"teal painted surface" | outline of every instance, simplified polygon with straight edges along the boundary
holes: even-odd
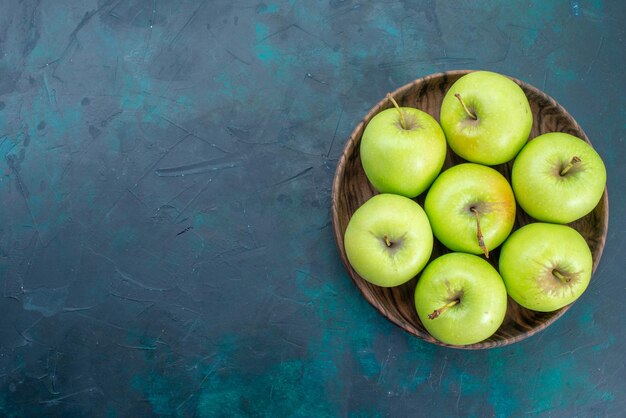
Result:
[[[626,10],[620,1],[493,2],[489,1],[306,2],[297,0],[250,3],[223,1],[66,1],[16,2],[4,7],[0,20],[0,256],[0,413],[9,416],[353,416],[620,416],[626,406],[624,313],[621,253],[625,252],[624,135],[623,20]],[[330,222],[331,180],[345,140],[366,111],[390,90],[429,73],[464,68],[486,69],[514,76],[545,90],[574,115],[607,163],[611,210],[610,230],[604,256],[591,285],[581,300],[548,330],[513,346],[477,352],[456,351],[427,344],[398,330],[363,300],[346,274],[337,255]]]

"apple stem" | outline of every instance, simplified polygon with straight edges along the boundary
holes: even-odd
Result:
[[[562,274],[561,272],[556,269],[553,269],[552,272],[553,275],[564,283],[568,283],[571,281],[571,277],[567,277]]]
[[[388,92],[387,97],[392,103],[399,113],[401,122],[401,125],[403,129],[406,129],[406,125],[403,112],[402,111],[400,107],[396,101],[390,93],[389,94]]]
[[[479,214],[478,210],[475,209],[477,208],[471,207],[470,209],[474,214],[476,219],[477,229],[477,236],[478,244],[482,250],[486,258],[489,258],[489,252],[484,242],[483,236],[480,225]]]
[[[435,309],[432,313],[428,315],[428,318],[432,320],[438,317],[442,314],[448,309],[454,306],[460,302],[460,299],[457,298],[448,303],[442,307],[438,309]]]
[[[384,235],[383,240],[384,238],[385,244],[388,246],[386,247],[391,247],[392,244],[387,235]]]
[[[581,162],[581,160],[578,156],[574,156],[571,160],[566,167],[563,168],[563,169],[560,173],[561,176],[563,176],[573,167],[577,164]]]
[[[468,109],[461,97],[460,94],[456,93],[455,96],[459,101],[470,118],[476,120],[478,119],[477,116]]]

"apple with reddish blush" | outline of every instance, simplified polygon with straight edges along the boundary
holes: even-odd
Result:
[[[432,227],[434,235],[449,249],[473,254],[483,254],[489,258],[489,252],[499,246],[510,233],[514,225],[516,209],[514,195],[508,182],[501,174],[492,168],[472,163],[464,163],[450,168],[442,173],[434,182],[427,194],[424,207]]]

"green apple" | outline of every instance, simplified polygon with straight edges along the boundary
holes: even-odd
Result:
[[[472,163],[465,163],[448,168],[434,182],[427,194],[424,207],[430,221],[434,234],[440,242],[451,250],[475,254],[483,253],[488,257],[489,251],[500,245],[511,232],[515,220],[516,206],[513,192],[507,180],[498,172],[492,168]]]
[[[508,294],[518,303],[528,309],[544,312],[557,310],[573,302],[580,297],[589,284],[592,272],[592,254],[584,238],[574,229],[569,226],[545,223],[530,223],[514,232],[503,245],[499,260],[499,269],[506,286]]]
[[[530,141],[521,151],[514,162],[512,170],[512,184],[516,199],[525,212],[537,220],[554,223],[567,223],[572,222],[586,215],[595,208],[602,196],[606,183],[606,169],[600,156],[587,142],[566,133],[556,132],[541,135]]]
[[[418,315],[424,326],[433,337],[445,343],[455,345],[464,345],[477,343],[491,336],[499,328],[505,317],[507,306],[507,293],[502,279],[496,270],[485,260],[477,256],[463,253],[448,253],[434,260],[423,271],[416,286],[414,298]]]
[[[507,162],[514,158],[527,141],[532,125],[532,114],[528,100],[521,88],[509,78],[496,73],[485,71],[476,71],[463,76],[454,83],[444,97],[440,112],[440,122],[451,149],[458,155],[468,161],[488,165],[494,165]]]
[[[433,246],[433,234],[426,215],[420,205],[414,201],[402,196],[390,194],[380,194],[371,198],[354,212],[345,231],[344,242],[347,257],[350,264],[361,277],[372,284],[384,287],[396,286],[405,283],[417,275],[429,260]]]
[[[364,130],[360,146],[360,155],[363,167],[367,177],[376,190],[382,193],[393,193],[412,198],[425,191],[440,172],[446,156],[447,148],[444,133],[435,119],[428,114],[415,108],[398,107],[394,100],[396,107],[384,110],[373,117]]]

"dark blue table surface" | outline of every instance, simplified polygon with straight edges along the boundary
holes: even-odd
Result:
[[[626,408],[624,238],[626,231],[624,180],[626,176],[624,45],[626,2],[583,0],[495,2],[487,1],[176,1],[172,0],[4,1],[0,10],[0,396],[0,416],[361,416],[622,416]],[[491,70],[517,77],[549,93],[577,119],[607,164],[611,216],[605,252],[592,283],[580,300],[554,325],[525,341],[499,349],[469,352],[437,347],[408,335],[379,315],[360,295],[344,271],[335,246],[330,219],[331,183],[338,158],[349,134],[367,110],[390,90],[429,73],[466,68]]]

